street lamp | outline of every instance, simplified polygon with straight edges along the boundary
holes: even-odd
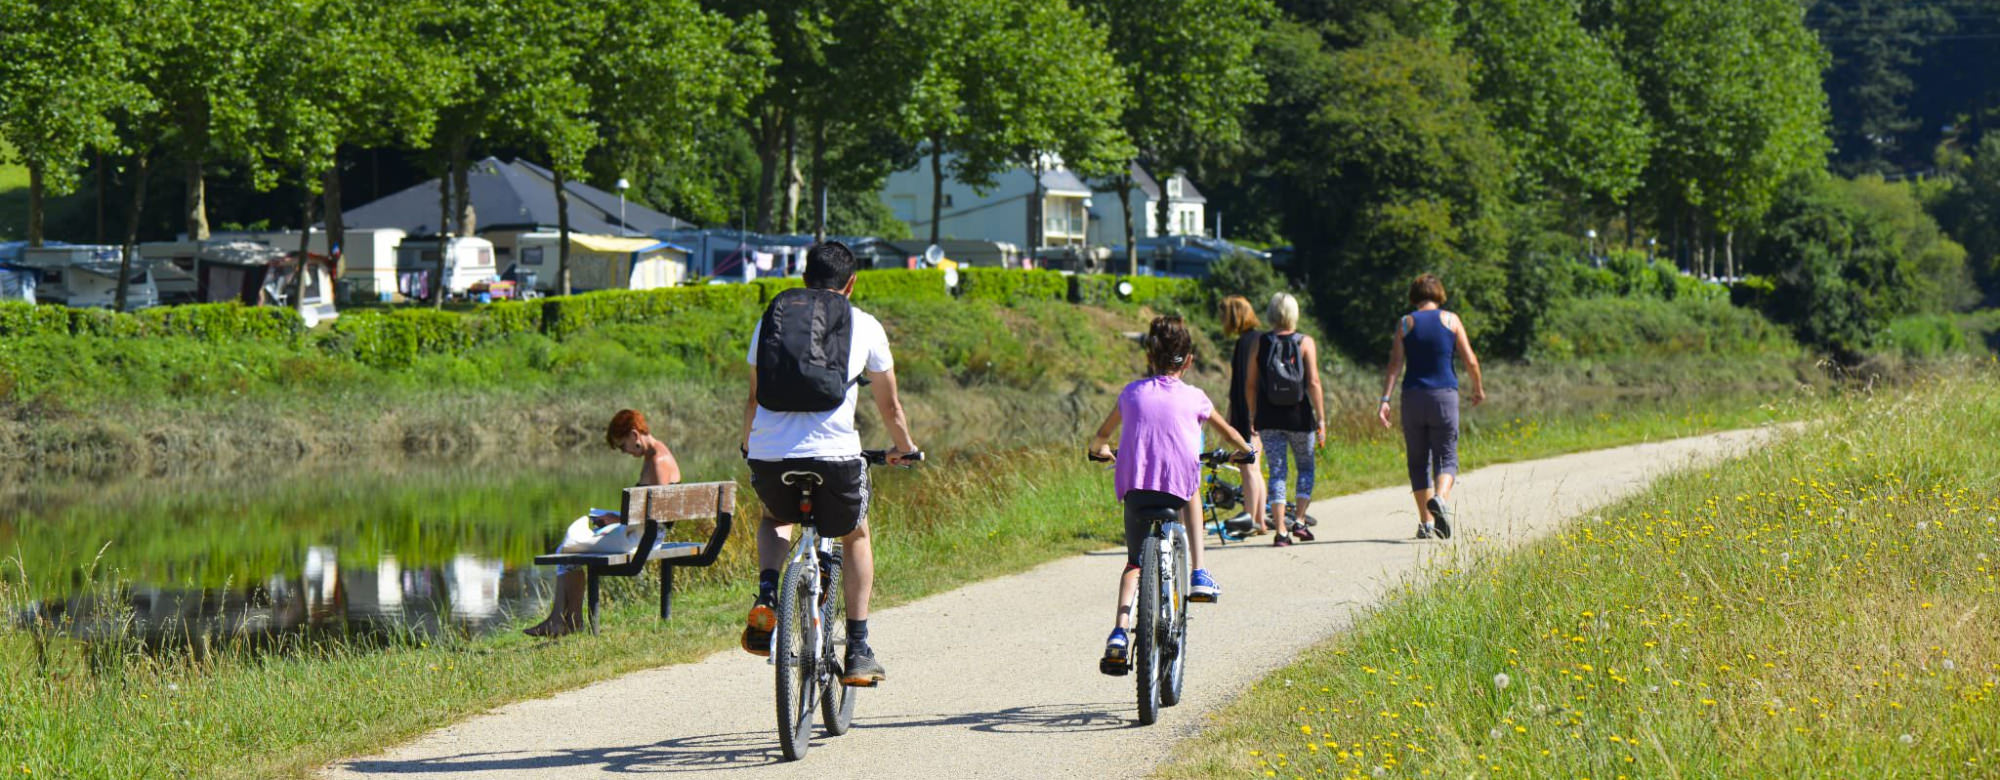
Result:
[[[615,187],[618,191],[620,199],[620,211],[619,216],[621,236],[627,234],[626,213],[625,205],[626,199],[626,190],[630,187],[628,179],[622,178],[617,180]]]
[[[1590,259],[1595,268],[1598,264],[1598,260],[1595,251],[1595,242],[1598,235],[1594,228],[1586,230],[1585,236],[1586,240],[1586,257]]]

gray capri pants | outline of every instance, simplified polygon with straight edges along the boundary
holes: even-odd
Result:
[[[1406,442],[1408,472],[1413,492],[1432,489],[1434,475],[1457,475],[1459,468],[1457,451],[1459,427],[1459,393],[1454,389],[1405,389],[1402,396],[1401,421]]]

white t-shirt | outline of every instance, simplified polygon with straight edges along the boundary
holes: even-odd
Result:
[[[776,460],[792,458],[833,459],[859,457],[863,448],[855,426],[855,416],[859,387],[859,382],[849,386],[843,404],[828,412],[775,412],[759,405],[754,414],[747,456],[754,460]],[[866,372],[888,372],[894,367],[886,333],[877,319],[855,307],[852,311],[852,336],[848,375],[856,378]],[[747,362],[754,367],[757,362],[757,345],[761,332],[761,319],[750,340]]]

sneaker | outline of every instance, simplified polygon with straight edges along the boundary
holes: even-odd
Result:
[[[1279,534],[1274,537],[1273,547],[1287,547],[1292,546],[1293,542],[1291,538],[1285,534]]]
[[[1125,629],[1119,628],[1113,631],[1107,641],[1104,657],[1100,661],[1100,673],[1111,676],[1124,676],[1130,672],[1129,649],[1129,639]]]
[[[760,595],[747,615],[745,628],[741,640],[742,649],[751,654],[762,657],[770,656],[771,636],[776,624],[775,605],[770,597]]]
[[[1310,542],[1314,540],[1315,536],[1304,523],[1295,522],[1290,527],[1291,535],[1301,542]]]
[[[842,684],[854,687],[873,687],[887,678],[883,667],[875,658],[871,647],[865,643],[851,643],[848,648],[841,680]]]
[[[1449,539],[1452,534],[1450,521],[1454,515],[1449,504],[1436,497],[1431,497],[1427,503],[1428,508],[1433,517],[1437,539]]]
[[[1187,599],[1191,602],[1202,603],[1213,603],[1219,600],[1220,590],[1210,574],[1204,569],[1197,569],[1192,572],[1190,592]]]
[[[1417,539],[1429,539],[1434,537],[1433,525],[1425,523],[1426,524],[1420,524],[1416,536]]]

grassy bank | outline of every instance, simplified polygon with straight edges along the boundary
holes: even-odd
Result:
[[[1990,616],[2000,608],[2000,482],[1989,465],[2000,452],[2000,397],[1990,365],[1970,375],[1844,400],[1806,434],[1719,467],[1675,475],[1644,494],[1584,519],[1559,535],[1491,560],[1446,562],[1433,585],[1412,591],[1363,618],[1354,631],[1311,651],[1216,716],[1208,734],[1181,749],[1167,777],[1256,776],[1461,777],[1989,776],[2000,770],[2000,650]]]
[[[750,580],[749,545],[740,536],[716,568],[687,579],[674,624],[659,625],[644,581],[613,586],[602,635],[545,643],[514,635],[363,647],[300,641],[291,652],[225,650],[202,658],[142,653],[114,642],[86,644],[17,629],[0,633],[0,766],[42,775],[299,774],[334,758],[370,751],[501,703],[561,690],[636,669],[697,658],[733,646]],[[899,603],[1058,557],[1118,543],[1108,474],[1078,462],[1071,446],[958,455],[914,472],[885,474],[876,505],[883,604]],[[1810,415],[1818,402],[1793,398],[1765,404],[1738,399],[1705,412],[1655,402],[1599,411],[1568,407],[1482,425],[1467,434],[1468,461],[1487,463]],[[1322,491],[1393,484],[1401,479],[1401,457],[1389,431],[1348,425],[1322,455]],[[0,603],[12,611],[33,598],[29,576],[0,577]],[[114,588],[120,574],[111,565],[99,587]],[[762,701],[759,689],[742,706]]]

